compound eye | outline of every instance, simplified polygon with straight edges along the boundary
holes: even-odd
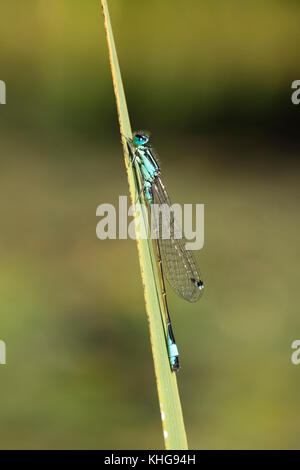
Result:
[[[138,145],[142,145],[146,143],[147,141],[148,143],[149,137],[144,134],[136,134],[134,138],[134,142]]]

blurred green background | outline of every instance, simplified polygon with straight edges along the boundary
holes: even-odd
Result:
[[[205,204],[205,246],[198,256],[207,290],[197,305],[189,305],[169,292],[175,332],[182,356],[178,380],[190,448],[196,449],[273,448],[299,448],[300,366],[291,365],[291,342],[300,337],[299,298],[299,118],[300,108],[291,104],[291,82],[300,78],[299,29],[300,2],[296,1],[172,0],[142,2],[135,0],[110,1],[112,21],[133,128],[151,130],[161,162],[164,178],[173,202]],[[124,449],[164,447],[136,245],[132,240],[99,241],[96,237],[96,207],[103,202],[118,203],[118,197],[128,193],[99,0],[40,0],[0,2],[0,79],[7,83],[7,105],[0,106],[1,171],[0,180],[1,241],[0,246],[0,338],[7,343],[7,366],[0,366],[1,399],[0,404],[1,448],[97,448]]]

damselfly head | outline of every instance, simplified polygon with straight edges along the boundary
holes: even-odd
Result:
[[[149,141],[149,137],[145,134],[139,133],[134,135],[133,142],[134,140],[135,145],[140,146],[145,144]]]
[[[201,280],[197,281],[196,280],[192,278],[191,281],[195,286],[199,288],[199,290],[205,289],[204,288],[204,284]]]

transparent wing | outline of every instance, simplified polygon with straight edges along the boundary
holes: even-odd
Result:
[[[203,291],[204,286],[202,281],[193,255],[191,251],[186,250],[185,246],[186,240],[183,238],[177,238],[176,234],[181,233],[180,228],[173,216],[168,215],[168,211],[164,212],[163,209],[159,214],[154,210],[154,219],[155,229],[159,230],[158,237],[160,248],[163,267],[163,271],[170,285],[179,296],[188,301],[195,302],[199,299]],[[160,205],[164,204],[169,207],[172,205],[165,188],[161,181],[160,177],[156,177],[152,184],[152,188],[154,203]],[[163,238],[169,232],[169,238]]]

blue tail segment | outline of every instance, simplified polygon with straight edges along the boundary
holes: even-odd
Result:
[[[180,366],[179,365],[179,357],[178,359],[179,354],[177,346],[175,340],[171,325],[172,324],[168,323],[167,328],[167,336],[168,348],[168,352],[171,368],[174,371],[178,371]]]

